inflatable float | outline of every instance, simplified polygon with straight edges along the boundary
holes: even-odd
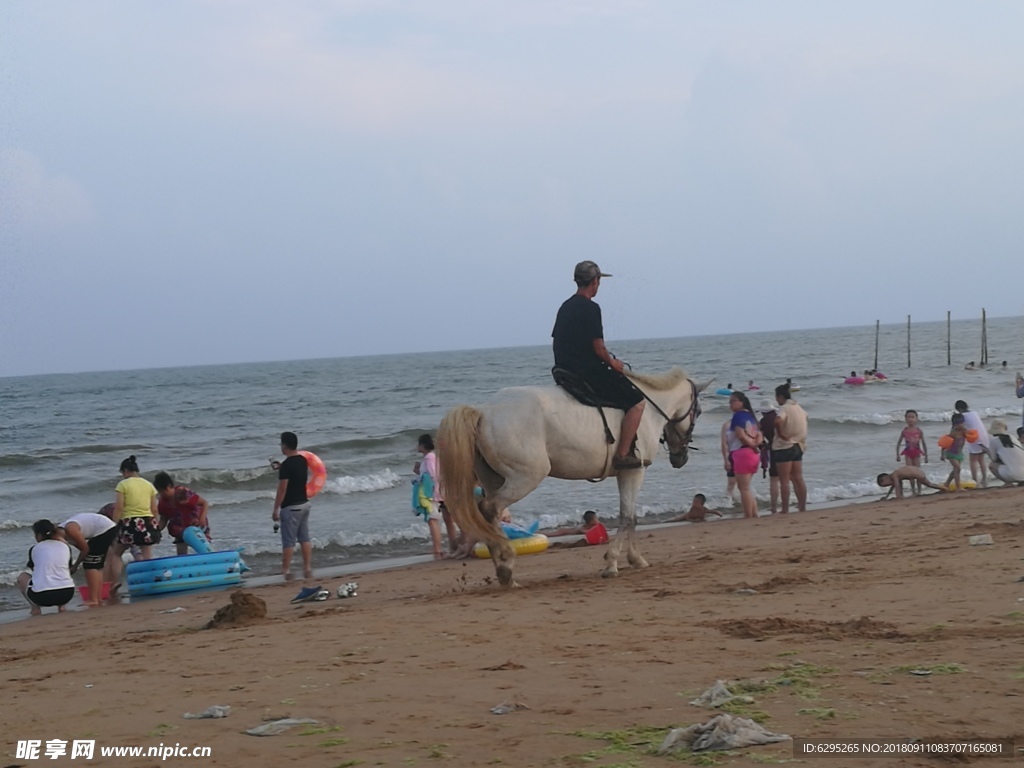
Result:
[[[860,376],[852,376],[844,379],[844,384],[851,385],[862,385],[865,383],[865,379]]]
[[[540,534],[535,534],[525,538],[512,539],[510,543],[516,555],[522,555],[538,553],[545,551],[549,546],[549,541],[546,535]],[[473,550],[474,556],[481,559],[486,559],[491,557],[488,547],[481,542],[476,545]]]
[[[719,388],[715,390],[715,394],[721,396],[731,396],[733,390],[728,388]]]
[[[306,496],[310,499],[317,495],[323,488],[326,482],[327,474],[325,466],[321,459],[317,455],[307,451],[298,451],[298,454],[306,458],[309,472],[306,488]]]
[[[129,595],[136,596],[163,594],[239,584],[244,565],[237,549],[203,554],[177,556],[132,562],[126,567],[125,576]]]
[[[941,436],[937,442],[940,449],[947,450],[954,445],[954,439],[951,435],[947,434]],[[966,441],[973,444],[977,442],[979,438],[979,434],[977,430],[966,430],[965,435]]]
[[[960,482],[961,489],[976,489],[976,484],[974,481],[966,480]],[[945,491],[950,492],[954,492],[957,490],[955,484],[940,484],[940,487]]]

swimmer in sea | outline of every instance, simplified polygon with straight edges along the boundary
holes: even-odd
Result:
[[[927,448],[922,430],[917,426],[918,420],[918,414],[916,410],[910,409],[905,412],[906,426],[901,432],[896,445],[897,462],[902,455],[907,467],[919,467],[923,456],[924,463],[928,463]],[[915,481],[911,479],[911,488],[915,496],[920,494],[920,485]],[[901,453],[901,444],[903,448]]]
[[[907,481],[938,490],[945,490],[942,486],[932,483],[920,467],[912,466],[904,466],[887,473],[879,474],[877,478],[878,485],[889,490],[881,500],[886,500],[891,494],[895,493],[895,499],[903,499],[903,482]]]

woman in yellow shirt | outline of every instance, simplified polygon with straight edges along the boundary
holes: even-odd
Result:
[[[160,541],[159,527],[158,494],[154,486],[147,480],[139,475],[139,468],[134,454],[120,464],[121,480],[116,487],[116,495],[113,518],[118,526],[118,534],[113,549],[112,563],[114,572],[111,577],[115,584],[119,583],[122,554],[132,546],[137,546],[141,551],[141,559],[147,560],[152,558],[152,546]]]

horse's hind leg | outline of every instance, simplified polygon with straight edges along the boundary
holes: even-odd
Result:
[[[481,506],[485,516],[496,521],[494,525],[498,526],[497,517],[502,511],[523,498],[535,489],[546,476],[546,472],[538,476],[534,473],[522,474],[510,474],[504,475],[504,483],[494,492],[493,496],[484,500]],[[494,545],[489,547],[499,583],[506,587],[518,586],[514,581],[513,572],[515,553],[507,537],[501,535]]]
[[[617,476],[620,499],[620,515],[618,529],[605,555],[606,565],[602,573],[603,578],[618,576],[618,565],[624,536],[627,546],[627,560],[631,566],[641,568],[649,566],[647,562],[641,555],[636,543],[636,505],[638,494],[644,478],[644,469],[621,471]]]

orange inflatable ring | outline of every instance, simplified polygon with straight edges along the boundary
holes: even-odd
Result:
[[[321,459],[316,455],[308,451],[298,451],[298,454],[304,457],[307,461],[309,472],[309,477],[306,486],[306,494],[307,498],[312,498],[318,494],[323,488],[326,482],[327,474],[325,466]]]
[[[967,442],[972,444],[977,442],[979,438],[979,434],[977,430],[966,430],[966,438]]]
[[[954,440],[951,436],[947,434],[940,437],[938,441],[938,446],[943,450],[951,448],[954,444]]]

